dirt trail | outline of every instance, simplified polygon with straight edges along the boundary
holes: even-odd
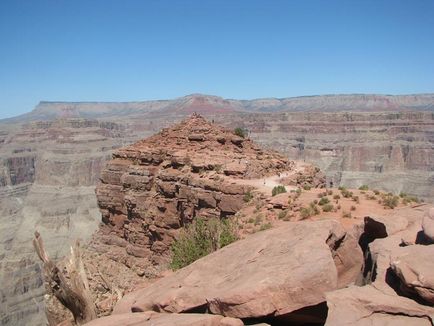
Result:
[[[293,170],[283,172],[278,175],[274,175],[269,177],[257,179],[246,179],[242,180],[238,179],[232,179],[234,183],[254,186],[257,190],[261,192],[267,196],[271,196],[272,192],[272,189],[276,186],[280,185],[284,185],[283,180],[284,179],[291,176],[304,169],[306,165],[304,162],[300,162],[296,161],[296,164]],[[292,186],[285,185],[286,190],[289,191],[298,187]]]

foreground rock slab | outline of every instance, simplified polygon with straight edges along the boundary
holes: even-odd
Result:
[[[369,285],[362,287],[355,286],[331,292],[327,294],[328,316],[325,326],[382,326],[386,325],[401,326],[432,326],[434,318],[434,308],[421,305],[410,299],[394,295],[386,294]]]
[[[431,258],[434,257],[434,245],[425,246],[421,245],[412,245],[414,246],[403,247],[396,250],[393,253],[390,265],[395,274],[397,275],[400,281],[400,287],[402,291],[410,296],[414,296],[415,295],[421,298],[431,305],[434,304],[434,260]]]
[[[123,298],[115,308],[114,313],[154,311],[175,313],[204,310],[208,310],[215,314],[239,318],[253,318],[267,316],[282,316],[303,308],[319,304],[325,302],[325,293],[338,288],[339,278],[342,274],[347,281],[343,286],[355,279],[360,270],[362,262],[362,255],[355,239],[345,232],[338,222],[329,220],[324,221],[288,223],[281,227],[257,233],[245,239],[234,243],[208,256],[201,259],[169,276],[154,283],[146,288],[132,293]],[[352,253],[348,258],[346,253]]]
[[[225,317],[216,315],[204,314],[161,314],[153,312],[146,312],[144,313],[129,313],[113,315],[94,320],[84,325],[89,326],[120,326],[118,325],[127,326],[167,326],[171,325],[184,326],[240,326],[244,325],[242,321],[238,319]]]

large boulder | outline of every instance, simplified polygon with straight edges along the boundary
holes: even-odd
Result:
[[[423,219],[422,226],[423,232],[425,237],[429,242],[434,243],[434,208],[431,208],[424,217]]]
[[[412,297],[416,296],[421,298],[430,304],[434,304],[434,258],[434,245],[425,246],[421,245],[412,245],[414,246],[402,247],[395,250],[392,255],[390,266],[401,282],[400,287],[402,291]]]
[[[384,293],[370,285],[362,287],[358,287],[354,286],[327,293],[326,298],[327,298],[328,314],[325,326],[427,326],[432,326],[434,318],[434,308],[421,305],[410,299],[396,295],[392,296]]]
[[[294,311],[320,304],[325,301],[325,293],[353,282],[360,270],[362,263],[362,255],[355,239],[345,232],[337,221],[325,220],[324,221],[288,223],[283,226],[254,234],[243,240],[238,241],[201,259],[169,276],[158,281],[146,288],[132,293],[123,298],[115,308],[114,313],[122,313],[134,311],[150,311],[177,313],[209,309],[210,313],[239,318],[254,318],[266,316],[281,316],[290,314]]]
[[[84,325],[89,326],[120,326],[118,325],[127,326],[169,326],[173,325],[180,326],[240,326],[244,325],[242,321],[238,319],[208,314],[163,314],[152,312],[145,312],[143,313],[129,313],[113,315],[94,320]]]

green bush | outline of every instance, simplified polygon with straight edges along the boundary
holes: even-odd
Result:
[[[368,185],[365,185],[365,184],[361,186],[360,185],[359,190],[365,191],[369,190],[369,189]]]
[[[329,203],[330,201],[327,197],[323,197],[319,200],[318,204],[321,206]]]
[[[303,189],[307,191],[311,189],[311,185],[307,184],[305,184],[304,186],[303,184]]]
[[[272,228],[272,225],[269,221],[268,223],[262,224],[259,230],[260,231],[262,231]]]
[[[334,208],[335,207],[331,204],[324,204],[322,208],[323,212],[331,212]]]
[[[278,217],[280,219],[284,219],[286,216],[288,212],[287,210],[281,210],[283,211],[279,212]]]
[[[234,129],[234,134],[242,138],[245,138],[247,135],[247,130],[240,127],[238,127]]]
[[[388,195],[383,198],[383,202],[384,206],[389,208],[393,209],[397,206],[399,202],[399,198],[398,196]]]
[[[200,218],[196,218],[192,223],[182,230],[178,238],[171,244],[172,258],[170,266],[174,271],[192,263],[198,259],[207,255],[237,240],[238,238],[236,225],[233,221],[227,220],[211,219],[207,220]]]
[[[287,192],[285,187],[282,185],[277,185],[279,186],[275,186],[272,190],[272,196],[274,196],[281,193],[285,193]]]
[[[351,198],[353,196],[353,192],[349,191],[348,190],[344,188],[344,189],[341,190],[341,193],[344,198]]]
[[[251,201],[253,198],[253,193],[252,195],[251,191],[249,191],[245,193],[243,199],[245,203],[246,201],[246,203]]]

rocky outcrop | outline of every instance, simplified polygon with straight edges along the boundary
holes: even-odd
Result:
[[[423,306],[410,299],[396,295],[392,296],[384,293],[370,285],[359,287],[354,286],[336,291],[326,294],[327,304],[329,309],[325,326],[365,326],[369,325],[378,326],[386,325],[409,326],[432,326],[434,319],[434,308]]]
[[[431,276],[433,267],[431,258],[434,246],[417,244],[421,241],[421,231],[422,218],[431,209],[426,204],[416,208],[401,208],[380,217],[366,217],[364,221],[363,230],[360,234],[359,243],[365,254],[363,274],[363,281],[358,283],[359,287],[352,286],[348,288],[330,292],[326,295],[328,314],[326,325],[420,325],[434,325],[433,292],[433,281]]]
[[[356,240],[352,236],[345,232],[338,222],[330,221],[306,222],[288,223],[284,226],[255,234],[232,244],[212,254],[201,259],[177,272],[123,298],[115,308],[114,313],[121,313],[154,310],[158,312],[175,313],[194,311],[209,311],[214,314],[238,318],[258,318],[271,317],[289,321],[304,318],[306,323],[318,320],[309,320],[309,316],[303,316],[303,308],[319,305],[324,302],[326,292],[348,285],[355,279],[362,265],[362,256]]]
[[[97,188],[97,197],[104,225],[100,231],[102,243],[96,250],[109,251],[109,244],[117,243],[115,250],[119,253],[114,259],[122,261],[142,274],[146,267],[147,259],[160,264],[166,261],[170,245],[180,228],[198,216],[209,218],[225,218],[235,214],[244,204],[243,197],[252,187],[235,183],[237,179],[259,178],[293,168],[293,163],[277,153],[262,150],[249,140],[236,136],[232,132],[213,125],[197,114],[170,129],[163,129],[159,134],[130,146],[117,150],[101,174],[101,183]]]
[[[400,290],[402,291],[411,297],[418,297],[430,305],[434,305],[434,276],[432,272],[434,269],[434,260],[430,259],[430,257],[434,257],[434,246],[414,245],[410,246],[404,247],[395,250],[392,255],[390,265],[392,272],[399,278],[400,286]]]

